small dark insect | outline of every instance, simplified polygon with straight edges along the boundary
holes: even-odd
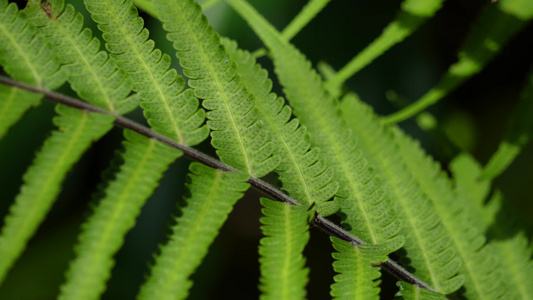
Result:
[[[57,19],[53,16],[52,9],[52,4],[50,3],[46,0],[41,0],[40,5],[41,8],[46,14],[50,19],[56,20]]]

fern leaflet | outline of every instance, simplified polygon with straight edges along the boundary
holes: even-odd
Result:
[[[470,155],[463,153],[456,156],[449,165],[449,167],[452,172],[454,180],[454,188],[457,198],[462,200],[469,208],[471,212],[470,216],[475,220],[475,224],[485,224],[482,208],[490,191],[491,183],[487,180],[480,180],[479,177],[481,173],[481,167]],[[484,232],[488,229],[489,223],[483,226],[479,228]]]
[[[401,10],[398,14],[395,20],[390,23],[383,31],[381,35],[351,60],[348,64],[341,69],[333,76],[327,80],[326,84],[330,92],[335,96],[340,95],[340,87],[345,81],[396,44],[402,41],[416,30],[429,18],[433,16],[442,5],[443,0],[404,0],[401,5]]]
[[[485,237],[482,231],[483,227],[463,199],[458,199],[453,192],[449,178],[441,171],[439,166],[430,158],[424,154],[423,150],[413,141],[398,130],[395,130],[395,136],[398,143],[401,155],[405,158],[406,165],[424,192],[431,200],[445,227],[449,233],[454,247],[462,261],[461,272],[465,277],[466,298],[471,299],[497,299],[503,294],[504,290],[498,270],[493,262],[495,259],[493,251],[489,247],[484,247]]]
[[[318,211],[323,215],[330,215],[336,211],[335,203],[325,201],[333,197],[338,189],[338,183],[332,180],[333,174],[332,170],[326,166],[316,150],[310,148],[310,143],[306,128],[300,125],[297,118],[290,119],[292,110],[285,103],[284,99],[271,92],[272,82],[268,77],[268,73],[258,65],[252,55],[248,52],[237,48],[237,44],[223,38],[223,44],[228,52],[231,59],[237,63],[237,71],[243,83],[256,99],[255,103],[260,117],[264,124],[263,128],[268,134],[277,155],[281,158],[278,167],[274,170],[279,174],[283,189],[294,199],[305,205],[316,203]]]
[[[510,211],[509,207],[505,206],[500,192],[496,191],[488,204],[484,204],[490,188],[490,182],[478,179],[482,171],[480,164],[467,154],[461,154],[452,161],[450,167],[454,175],[456,192],[462,201],[468,203],[473,215],[491,240],[486,247],[490,247],[498,259],[493,262],[499,269],[504,280],[505,290],[504,299],[530,299],[533,295],[533,285],[530,279],[533,274],[531,255],[531,249],[528,249],[528,240],[524,233],[518,230],[517,219]]]
[[[71,85],[72,89],[76,91],[81,98],[95,105],[108,111],[123,114],[132,110],[139,104],[137,95],[129,96],[131,85],[121,70],[117,70],[116,62],[108,57],[107,53],[100,51],[100,43],[98,39],[92,37],[92,32],[88,28],[82,29],[83,17],[75,12],[74,8],[70,5],[64,6],[63,0],[51,0],[43,2],[31,0],[24,11],[28,17],[28,21],[32,24],[52,43],[63,68],[67,74],[67,79]]]
[[[141,288],[138,299],[185,299],[192,284],[188,278],[198,266],[207,252],[209,246],[213,241],[236,201],[242,197],[244,191],[248,190],[247,176],[242,173],[227,173],[209,168],[198,163],[190,164],[189,182],[188,187],[190,195],[186,201],[186,206],[181,208],[181,217],[176,218],[176,224],[172,228],[172,234],[167,244],[161,247],[161,254],[156,257],[155,264],[151,269],[151,275]]]
[[[43,95],[26,92],[13,87],[9,87],[4,85],[0,85],[0,140],[5,135],[10,127],[17,122],[30,107],[38,105]]]
[[[509,39],[517,32],[526,25],[529,20],[533,17],[533,2],[524,0],[508,0],[489,5],[482,11],[466,41],[459,52],[459,60],[451,66],[448,71],[440,80],[436,86],[431,89],[415,102],[401,110],[386,117],[385,120],[388,123],[394,123],[399,122],[417,114],[429,106],[435,103],[470,77],[479,72],[498,52]]]
[[[105,288],[105,283],[111,274],[111,269],[114,263],[113,256],[118,250],[122,244],[126,233],[133,227],[135,220],[147,198],[151,195],[163,173],[167,168],[182,152],[131,131],[126,130],[124,134],[127,140],[123,143],[125,150],[118,155],[125,161],[116,175],[116,179],[110,182],[104,193],[105,197],[93,208],[94,212],[83,226],[76,249],[76,258],[72,261],[66,274],[67,280],[61,287],[61,292],[58,299],[64,300],[71,299],[98,299]]]
[[[167,55],[162,55],[159,49],[154,49],[154,42],[148,39],[149,32],[143,27],[143,20],[139,18],[136,8],[131,4],[131,0],[123,1],[86,0],[85,3],[88,10],[103,32],[103,37],[106,41],[107,48],[120,67],[128,74],[133,84],[133,90],[139,93],[141,100],[141,106],[147,119],[153,130],[177,141],[183,144],[195,145],[204,140],[208,134],[207,126],[202,126],[206,114],[202,109],[198,109],[198,101],[190,89],[184,90],[185,83],[182,77],[177,75],[174,69],[169,69],[171,58]]]
[[[400,236],[389,240],[386,244],[364,245],[355,246],[347,242],[331,236],[332,243],[336,251],[332,255],[335,260],[333,267],[338,274],[334,276],[334,282],[331,287],[331,296],[336,299],[379,299],[379,292],[380,276],[379,267],[380,263],[385,262],[388,254],[401,247],[403,243],[403,239]]]
[[[290,300],[295,299],[305,299],[305,287],[308,281],[308,277],[309,269],[304,268],[305,262],[303,251],[309,239],[309,231],[308,220],[312,211],[308,210],[308,205],[293,206],[285,203],[277,202],[265,198],[261,198],[263,216],[260,220],[263,225],[261,227],[264,237],[260,240],[259,250],[261,267],[260,289],[262,292],[260,299],[271,299],[275,300],[280,299]]]
[[[23,177],[24,183],[19,194],[10,208],[10,212],[5,219],[0,236],[0,283],[4,278],[5,274],[24,249],[27,242],[34,233],[50,208],[55,198],[60,191],[60,185],[67,172],[89,146],[92,142],[97,140],[112,128],[113,116],[85,112],[65,106],[59,105],[55,107],[59,116],[53,119],[59,130],[53,131],[51,136],[46,140],[42,148],[37,154],[32,164]]]
[[[246,20],[270,50],[278,76],[288,98],[301,122],[308,128],[313,144],[320,148],[326,160],[332,168],[335,174],[334,179],[338,181],[340,185],[337,198],[342,213],[346,215],[344,222],[355,235],[370,243],[383,242],[397,235],[400,227],[390,203],[380,186],[380,182],[373,174],[368,164],[359,151],[356,150],[354,141],[345,123],[338,118],[338,106],[335,100],[328,95],[319,77],[302,54],[285,40],[260,14],[244,1],[240,0],[229,0],[230,5]]]
[[[501,276],[505,279],[506,291],[505,297],[509,299],[531,299],[533,296],[533,284],[531,280],[533,277],[533,270],[532,249],[526,233],[518,228],[516,214],[512,214],[509,208],[504,205],[503,197],[501,193],[497,192],[486,208],[487,224],[491,224],[489,234],[493,238],[489,245],[500,259],[499,264],[501,267]],[[496,217],[495,211],[499,211]]]
[[[440,217],[435,210],[431,202],[423,192],[407,169],[395,141],[393,131],[388,127],[383,126],[381,120],[374,115],[371,109],[358,100],[354,95],[348,94],[341,103],[343,116],[347,123],[357,135],[359,145],[365,156],[383,179],[384,186],[390,194],[402,224],[402,234],[406,240],[404,247],[407,253],[407,261],[410,267],[414,268],[414,274],[426,282],[437,291],[447,295],[460,288],[464,281],[463,276],[456,276],[460,268],[461,262],[453,248],[449,234],[443,225]]]
[[[279,162],[279,158],[272,155],[272,146],[257,120],[257,114],[253,97],[245,88],[236,72],[236,64],[230,60],[224,48],[220,43],[220,37],[208,23],[198,4],[191,0],[156,0],[154,3],[164,27],[169,32],[168,39],[173,42],[184,73],[189,79],[188,83],[194,90],[197,97],[203,100],[202,104],[206,109],[210,110],[207,114],[207,124],[211,131],[212,143],[222,161],[255,177],[262,177],[274,169]]]
[[[13,79],[35,86],[46,87],[53,90],[64,83],[64,74],[60,69],[59,63],[51,47],[40,35],[36,35],[35,28],[29,25],[20,13],[15,3],[8,4],[8,0],[0,0],[0,64]],[[29,108],[38,104],[43,96],[0,85],[0,139],[5,134],[9,127],[13,125]]]

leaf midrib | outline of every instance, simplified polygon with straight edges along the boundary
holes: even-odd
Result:
[[[158,94],[164,109],[171,123],[176,135],[174,139],[183,144],[187,144],[182,133],[179,128],[178,123],[179,123],[173,115],[170,107],[168,98],[164,92],[156,77],[152,71],[149,67],[140,51],[139,52],[138,44],[134,42],[131,38],[130,32],[126,30],[116,13],[114,4],[110,6],[108,6],[109,10],[113,16],[116,24],[119,29],[124,37],[129,46],[133,51],[137,60],[144,70],[146,75],[145,78],[148,78],[152,83],[153,88],[157,91]],[[105,0],[104,3],[109,4],[109,1]],[[144,26],[140,33],[145,30]],[[125,15],[129,16],[132,14],[128,13]],[[124,5],[129,2],[125,2],[121,5]],[[151,50],[154,51],[155,49]]]
[[[238,126],[233,115],[232,111],[229,106],[227,97],[225,91],[222,87],[220,80],[217,73],[213,68],[213,64],[215,64],[218,62],[211,63],[206,54],[203,45],[199,42],[195,32],[192,29],[188,21],[181,19],[181,23],[186,27],[188,34],[192,39],[198,52],[202,58],[203,64],[207,69],[214,81],[220,97],[225,108],[230,122],[232,126],[231,127],[237,137],[239,147],[244,157],[244,160],[247,170],[246,170],[249,175],[253,176],[253,171],[251,167],[250,159],[247,152]],[[209,24],[205,24],[204,35],[207,30],[209,34]],[[176,15],[181,16],[181,13]],[[235,74],[236,78],[239,75]],[[213,32],[213,34],[217,34]]]
[[[113,112],[117,112],[103,84],[92,65],[86,58],[78,44],[74,39],[64,27],[62,23],[60,26],[59,22],[63,23],[64,14],[57,19],[51,19],[47,21],[54,25],[55,28],[61,32],[61,35],[66,42],[71,45],[69,49],[75,50],[79,58],[78,63],[81,61],[85,67],[86,71],[88,71],[88,75],[92,75],[91,76],[97,84],[101,95],[107,106],[107,110]],[[66,10],[71,9],[74,15],[72,22],[76,22],[76,18],[77,14],[69,3]],[[89,29],[85,28],[81,28],[83,29],[74,37],[78,38],[83,31]],[[90,45],[95,38],[96,37],[91,37],[88,43],[84,46]],[[108,63],[110,59],[106,52],[106,60],[103,64]],[[96,99],[85,99],[90,102],[92,102]],[[101,52],[99,51],[94,55],[97,55]],[[71,77],[70,72],[67,76]],[[45,18],[49,18],[46,15]],[[72,23],[69,23],[70,26]]]

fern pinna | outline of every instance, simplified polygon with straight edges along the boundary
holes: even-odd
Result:
[[[531,74],[526,82],[513,121],[500,148],[485,167],[467,153],[459,153],[449,164],[450,175],[395,123],[438,100],[486,65],[503,45],[531,19],[531,5],[521,0],[500,0],[484,9],[460,51],[459,60],[427,95],[398,113],[382,119],[345,84],[346,80],[417,30],[441,8],[443,1],[404,0],[396,17],[370,45],[337,71],[324,67],[325,81],[314,69],[304,54],[288,41],[335,1],[310,0],[282,32],[277,30],[246,0],[226,1],[249,25],[264,45],[253,53],[240,48],[236,41],[220,36],[203,13],[223,1],[163,0],[86,0],[69,4],[62,0],[30,0],[24,8],[6,0],[0,0],[0,64],[9,78],[0,76],[0,137],[10,137],[26,111],[41,104],[42,94],[57,102],[54,129],[36,153],[22,179],[19,193],[11,204],[0,233],[0,283],[19,268],[16,262],[60,195],[62,183],[93,142],[99,141],[115,124],[124,127],[123,140],[93,193],[89,214],[80,229],[73,256],[65,272],[64,282],[55,288],[58,299],[118,298],[105,287],[119,275],[120,254],[146,205],[158,200],[150,198],[174,161],[184,155],[198,161],[189,164],[185,183],[173,181],[172,187],[185,186],[186,192],[178,203],[167,237],[161,240],[143,280],[134,289],[138,299],[186,299],[199,293],[194,284],[202,284],[213,252],[225,236],[223,226],[236,204],[251,186],[261,191],[262,215],[253,226],[263,235],[256,239],[259,257],[254,297],[265,299],[301,299],[321,297],[312,293],[317,285],[337,299],[443,299],[447,297],[473,299],[531,299],[531,245],[518,217],[492,179],[504,172],[528,141],[531,130]],[[331,235],[329,252],[320,260],[331,261],[332,284],[314,282],[313,250],[313,225]],[[178,60],[165,53],[165,42],[156,47],[158,21],[150,20],[151,32],[146,28],[144,11],[159,19]],[[270,58],[285,98],[279,92],[262,64]],[[216,154],[216,159],[190,147],[201,144],[199,148]],[[381,279],[383,269],[388,271],[399,280]],[[61,92],[76,94],[81,100],[50,91],[62,87]],[[100,29],[101,40],[84,26]],[[150,129],[138,123],[143,116]],[[134,110],[139,114],[122,116]]]

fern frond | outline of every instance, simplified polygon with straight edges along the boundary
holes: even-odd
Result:
[[[372,165],[376,167],[376,171],[383,179],[383,183],[390,195],[402,224],[401,234],[405,237],[406,242],[404,248],[407,253],[407,264],[414,269],[414,275],[426,282],[437,291],[447,295],[460,288],[464,281],[463,276],[456,276],[460,268],[461,262],[452,244],[449,234],[432,204],[408,170],[396,144],[393,132],[389,127],[385,127],[369,107],[358,100],[355,95],[348,94],[341,102],[343,116],[347,123],[356,135],[361,149],[364,155]]]
[[[423,191],[432,202],[438,215],[440,215],[443,224],[450,236],[454,247],[462,262],[460,273],[465,276],[465,294],[468,299],[498,299],[504,292],[504,288],[500,274],[494,263],[496,258],[491,248],[485,246],[486,239],[483,233],[484,225],[479,223],[478,219],[473,217],[473,213],[464,201],[456,197],[452,189],[451,183],[447,175],[443,173],[437,163],[425,154],[419,145],[398,130],[394,130],[395,135],[401,154],[404,158],[408,169],[413,175]]]
[[[65,6],[62,0],[49,0],[45,1],[31,0],[24,11],[30,23],[37,27],[39,31],[53,46],[65,72],[72,89],[76,91],[81,98],[95,105],[108,111],[123,114],[132,110],[139,104],[137,95],[129,96],[131,89],[131,84],[122,71],[117,69],[116,63],[108,57],[107,53],[100,50],[100,41],[92,36],[91,32],[88,28],[83,29],[83,17],[70,5]]]
[[[397,297],[401,297],[406,300],[442,300],[447,298],[444,295],[424,289],[402,281],[398,281],[397,286],[401,289],[396,295]]]
[[[192,90],[188,89],[184,91],[185,82],[174,69],[169,69],[171,61],[169,55],[162,55],[160,49],[154,49],[154,42],[148,39],[149,31],[143,27],[143,20],[138,16],[137,9],[131,4],[131,0],[117,0],[113,1],[103,0],[86,0],[85,3],[87,8],[103,33],[103,37],[106,42],[106,47],[116,61],[119,67],[125,71],[133,84],[133,90],[139,93],[144,114],[153,130],[181,143],[189,145],[195,145],[207,138],[208,130],[206,126],[202,126],[205,118],[205,113],[202,109],[198,109],[198,101],[194,96]]]
[[[113,256],[123,243],[125,234],[135,225],[135,220],[146,200],[152,193],[163,173],[168,167],[181,153],[180,151],[160,143],[153,139],[149,139],[127,129],[124,133],[126,139],[123,143],[125,150],[119,154],[124,162],[115,178],[104,191],[105,197],[99,201],[88,221],[83,224],[76,251],[77,255],[71,263],[66,275],[67,281],[62,285],[60,294],[58,299],[64,300],[71,299],[75,300],[92,299],[98,299],[105,288],[105,283],[109,278],[114,261]]]
[[[9,75],[14,79],[34,86],[45,87],[52,90],[63,84],[65,77],[51,47],[41,36],[36,34],[36,29],[29,25],[25,19],[20,13],[15,3],[8,4],[8,0],[0,0],[0,64]],[[0,138],[5,134],[9,127],[22,117],[25,111],[38,104],[42,96],[37,94],[33,94],[0,85]]]
[[[343,223],[350,227],[351,232],[369,243],[376,243],[383,242],[397,235],[400,229],[400,225],[391,206],[390,201],[386,198],[379,179],[375,177],[367,162],[356,148],[354,139],[346,125],[338,116],[339,112],[338,103],[327,92],[318,74],[311,68],[310,64],[300,52],[291,45],[254,9],[243,0],[229,0],[228,2],[250,25],[269,49],[273,58],[276,72],[296,115],[309,131],[313,145],[319,147],[327,163],[333,170],[335,175],[334,179],[340,183],[337,200],[343,214],[347,216]]]
[[[28,109],[39,104],[42,97],[42,95],[32,93],[21,90],[14,87],[10,87],[0,84],[0,139],[6,134],[9,128],[19,120]]]
[[[277,155],[281,158],[278,167],[274,170],[279,174],[283,189],[294,199],[303,204],[309,205],[313,203],[317,203],[317,210],[323,215],[329,215],[335,212],[336,208],[334,203],[326,201],[333,197],[338,189],[338,182],[332,181],[333,175],[332,170],[326,166],[324,160],[319,158],[319,152],[311,148],[310,139],[305,127],[300,126],[298,118],[291,118],[292,110],[286,105],[284,99],[271,92],[272,82],[268,77],[268,73],[257,64],[253,56],[248,52],[237,48],[237,44],[227,39],[223,39],[222,42],[231,58],[237,65],[237,71],[243,83],[256,99],[255,103],[259,113],[259,117],[263,122],[263,128],[268,134]]]
[[[533,2],[522,0],[507,0],[491,4],[489,2],[476,21],[474,26],[460,50],[458,56],[458,61],[450,66],[449,70],[439,81],[436,86],[431,89],[415,102],[401,110],[385,117],[386,123],[394,123],[399,122],[417,114],[429,106],[434,104],[469,78],[482,70],[485,65],[495,56],[508,40],[527,24],[529,20],[533,18]]]
[[[0,236],[0,282],[2,281],[8,270],[24,249],[26,244],[46,215],[59,191],[61,183],[67,172],[81,156],[93,141],[97,140],[112,128],[114,118],[112,116],[82,111],[64,106],[59,104],[56,109],[59,116],[54,119],[54,124],[60,129],[52,132],[51,136],[46,140],[42,148],[36,155],[35,159],[23,177],[24,183],[21,188],[20,192],[6,217]]]
[[[485,179],[489,180],[493,179],[502,173],[513,161],[523,148],[530,140],[533,135],[533,104],[533,67],[526,79],[525,86],[520,95],[520,99],[513,115],[510,119],[510,125],[505,135],[504,139],[500,144],[497,151],[492,156],[480,175],[480,179]]]
[[[283,299],[287,300],[298,299],[305,299],[306,292],[305,287],[308,282],[309,269],[305,267],[305,259],[303,255],[303,251],[309,239],[309,220],[313,212],[308,209],[309,205],[303,205],[295,206],[280,202],[273,201],[265,198],[261,198],[263,216],[260,220],[262,224],[261,228],[264,236],[260,241],[259,249],[261,274],[259,287],[262,292],[260,299]]]
[[[334,276],[334,282],[331,286],[331,296],[336,299],[379,299],[380,287],[379,289],[380,279],[379,265],[387,260],[387,255],[402,246],[403,240],[400,236],[390,240],[385,244],[378,244],[372,245],[368,244],[356,246],[335,237],[331,237],[332,244],[337,252],[331,253],[334,259],[333,268],[338,274]]]
[[[220,43],[220,37],[208,23],[198,4],[191,0],[155,0],[154,3],[164,27],[169,33],[167,37],[173,44],[185,74],[189,79],[188,83],[194,90],[196,96],[203,100],[202,105],[208,110],[207,117],[207,125],[211,129],[212,145],[217,149],[217,153],[222,161],[254,177],[262,177],[274,169],[279,162],[279,157],[272,156],[273,150],[272,146],[257,120],[257,113],[254,103],[254,98],[245,88],[236,72],[236,64],[230,60],[224,48]]]
[[[208,247],[212,243],[218,232],[237,200],[241,198],[250,185],[245,181],[249,178],[244,173],[227,173],[209,168],[198,163],[190,164],[189,182],[188,186],[190,197],[186,198],[187,205],[181,209],[181,217],[176,218],[176,224],[172,228],[172,234],[167,244],[161,247],[161,252],[155,259],[155,264],[151,269],[151,274],[141,288],[138,299],[185,299],[192,284],[189,277],[199,265],[208,251]]]
[[[434,15],[442,6],[443,0],[404,0],[401,5],[401,10],[393,21],[385,28],[380,36],[358,54],[332,77],[326,81],[327,89],[335,96],[340,95],[340,87],[345,81],[396,44],[401,42],[419,28],[426,20]]]
[[[479,223],[483,224],[483,230],[490,239],[488,245],[498,259],[493,262],[504,279],[505,293],[501,298],[506,299],[530,299],[533,295],[533,284],[530,279],[533,278],[533,262],[531,258],[531,249],[528,249],[528,240],[525,234],[517,225],[517,219],[504,204],[501,192],[496,191],[487,205],[485,201],[491,184],[485,180],[479,180],[482,169],[479,163],[467,154],[461,154],[452,161],[450,168],[454,176],[455,190],[460,200],[468,204],[473,213],[471,214]]]
[[[506,290],[505,299],[532,299],[533,295],[533,269],[532,250],[526,233],[518,226],[517,218],[505,204],[502,193],[497,191],[485,208],[486,221],[489,226],[488,236],[492,238],[489,245],[498,257],[501,270],[501,275],[505,280]]]
[[[465,206],[468,206],[471,212],[470,216],[475,219],[474,223],[479,224],[485,224],[480,230],[485,233],[489,225],[484,220],[482,209],[492,186],[488,180],[480,180],[479,177],[481,173],[481,167],[475,159],[466,153],[463,153],[456,156],[449,165],[449,167],[452,172],[454,180],[454,188],[457,198],[464,202]]]

